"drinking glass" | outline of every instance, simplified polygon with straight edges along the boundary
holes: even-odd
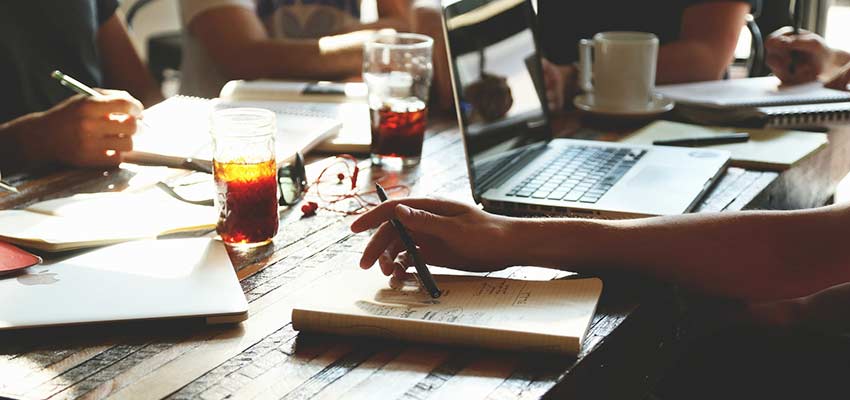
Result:
[[[219,213],[217,232],[225,243],[234,244],[259,245],[270,242],[277,232],[279,223],[278,210],[278,185],[274,143],[276,128],[275,114],[269,110],[254,108],[234,108],[215,111],[212,115],[211,130],[214,145],[213,156],[213,170],[217,193],[214,200],[215,206]]]
[[[371,131],[371,161],[377,165],[386,165],[400,162],[402,166],[416,165],[420,161],[428,111],[427,104],[433,72],[432,61],[433,39],[425,35],[408,33],[378,34],[364,44],[363,78],[368,88],[368,98],[370,109]]]

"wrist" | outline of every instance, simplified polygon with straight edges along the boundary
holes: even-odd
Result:
[[[24,170],[41,163],[47,158],[46,150],[52,144],[47,140],[41,138],[38,122],[45,113],[40,112],[25,115],[0,126],[0,135],[2,135],[2,145],[3,149],[0,154],[3,158],[3,165],[7,168],[18,170]]]
[[[829,58],[829,65],[834,69],[839,69],[843,67],[850,62],[850,53],[839,49],[830,49]]]

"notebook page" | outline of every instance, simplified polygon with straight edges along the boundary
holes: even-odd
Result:
[[[732,158],[732,165],[737,167],[776,170],[780,171],[785,170],[804,159],[814,154],[826,146],[828,142],[826,134],[821,133],[776,129],[709,127],[665,121],[656,121],[622,139],[626,143],[644,145],[651,145],[654,141],[677,138],[681,139],[707,137],[739,132],[748,132],[751,138],[747,142],[706,146],[708,148],[727,150],[731,152]]]
[[[218,217],[214,208],[185,203],[172,198],[159,189],[152,188],[145,191],[133,193],[114,192],[83,194],[36,203],[23,210],[0,210],[0,237],[19,244],[49,251],[88,247],[137,239],[154,237],[164,234],[205,228],[212,229]]]
[[[393,332],[392,336],[416,340],[429,336],[436,339],[445,336],[453,339],[433,341],[475,344],[488,341],[516,342],[502,346],[494,342],[492,347],[522,347],[526,348],[556,346],[560,343],[573,343],[577,347],[584,335],[593,316],[602,286],[601,281],[595,278],[540,281],[467,276],[439,275],[434,276],[444,293],[439,299],[433,299],[412,284],[398,290],[390,288],[386,277],[372,271],[351,270],[317,287],[312,297],[296,307],[292,317],[297,329],[332,331],[339,334],[368,334],[369,330]],[[297,316],[299,311],[321,313],[325,317],[309,320],[305,328]]]

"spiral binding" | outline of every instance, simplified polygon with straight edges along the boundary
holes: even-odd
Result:
[[[850,121],[850,102],[842,102],[840,103],[834,103],[812,104],[791,106],[773,107],[764,107],[759,109],[768,117],[768,124],[772,126],[788,126],[809,125],[839,123]]]

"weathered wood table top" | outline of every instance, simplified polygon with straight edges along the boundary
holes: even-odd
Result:
[[[354,268],[368,235],[353,235],[348,227],[353,217],[320,210],[317,216],[302,218],[298,208],[283,213],[281,228],[272,245],[242,253],[233,251],[231,255],[250,307],[250,319],[234,326],[206,326],[198,321],[137,322],[42,329],[0,333],[0,396],[15,398],[182,398],[391,399],[527,399],[543,397],[641,398],[667,364],[670,341],[675,339],[677,307],[669,287],[638,277],[604,276],[605,291],[580,353],[577,357],[517,353],[332,336],[298,334],[290,328],[292,303],[324,277],[345,268]],[[429,129],[420,166],[401,173],[388,173],[374,167],[361,174],[360,187],[367,188],[374,181],[409,184],[413,195],[442,196],[471,201],[460,135],[449,122]],[[834,185],[836,172],[822,172],[826,165],[847,171],[846,163],[825,152],[782,174],[762,174],[755,190],[729,202],[728,208],[817,205]],[[70,170],[7,177],[24,192],[20,195],[0,195],[0,209],[22,207],[34,202],[78,193],[123,190],[146,170],[119,169],[110,171]],[[540,269],[516,268],[497,273],[502,276],[542,276]],[[770,193],[806,192],[795,198]],[[724,179],[745,171],[732,168]]]

